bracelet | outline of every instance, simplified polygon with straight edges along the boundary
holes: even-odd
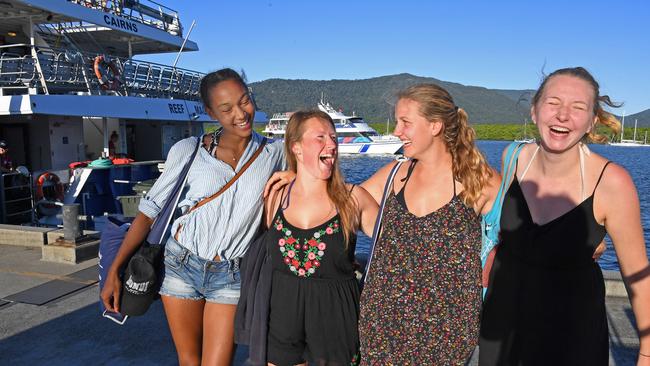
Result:
[[[639,355],[642,356],[646,357],[650,357],[650,355],[646,354],[644,354],[639,351]]]

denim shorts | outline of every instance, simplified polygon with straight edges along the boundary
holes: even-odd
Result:
[[[165,265],[164,278],[160,290],[160,295],[164,295],[182,299],[199,300],[205,299],[207,302],[237,305],[240,294],[240,272],[239,268],[240,258],[224,261],[211,261],[199,257],[180,245],[173,237],[166,242],[164,261]]]

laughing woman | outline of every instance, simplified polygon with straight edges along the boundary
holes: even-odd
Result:
[[[165,273],[160,292],[180,365],[227,365],[231,363],[233,352],[234,315],[240,292],[239,264],[262,220],[263,205],[261,196],[265,181],[274,171],[284,168],[282,143],[265,142],[264,138],[252,130],[255,108],[247,87],[241,77],[230,68],[206,74],[200,85],[201,97],[207,113],[221,124],[222,129],[204,142],[189,171],[184,195],[179,205],[185,214],[172,223],[172,234],[165,247]],[[166,169],[140,204],[138,213],[110,270],[101,297],[107,309],[119,312],[120,296],[120,270],[145,237],[153,221],[164,205],[187,160],[198,142],[195,137],[178,141],[170,150],[166,163]],[[197,204],[219,191],[240,172],[248,161],[253,161],[248,170],[217,198],[202,206]]]
[[[399,93],[395,111],[397,123],[394,134],[404,142],[404,155],[410,159],[397,172],[383,211],[383,228],[376,245],[362,295],[359,330],[363,365],[461,365],[466,362],[478,342],[479,315],[481,306],[481,234],[480,213],[486,214],[491,207],[498,187],[498,175],[490,168],[474,142],[474,132],[468,124],[468,117],[464,110],[456,106],[450,94],[435,84],[422,84],[413,86]],[[381,169],[362,185],[379,202],[394,162]]]
[[[584,142],[593,141],[605,142],[608,138],[596,132],[598,125],[616,131],[620,127],[617,120],[603,109],[604,105],[614,106],[608,97],[599,95],[599,85],[590,73],[582,67],[559,69],[545,78],[532,101],[531,116],[539,131],[540,142],[523,147],[516,165],[515,176],[504,198],[501,217],[501,238],[490,276],[490,288],[486,294],[481,325],[480,365],[608,365],[609,338],[605,302],[605,286],[600,267],[593,259],[593,251],[607,233],[612,239],[622,274],[630,290],[631,302],[640,336],[639,365],[650,365],[650,267],[644,242],[637,191],[629,174],[624,168],[589,150]]]
[[[359,296],[359,289],[353,267],[357,228],[370,234],[377,212],[377,204],[363,188],[345,183],[338,166],[337,141],[333,121],[326,113],[318,111],[295,112],[289,121],[285,137],[285,151],[289,169],[295,173],[295,178],[286,189],[271,195],[267,202],[266,223],[269,229],[266,242],[273,269],[269,319],[267,360],[272,365],[295,365],[310,361],[317,365],[349,365],[358,361],[359,344],[357,327]]]

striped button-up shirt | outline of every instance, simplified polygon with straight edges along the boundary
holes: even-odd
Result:
[[[268,141],[258,157],[237,181],[218,197],[200,208],[182,216],[175,220],[171,228],[172,235],[182,225],[178,239],[180,244],[195,254],[205,259],[212,259],[217,255],[226,260],[243,256],[258,230],[262,218],[263,204],[262,196],[264,185],[273,172],[286,169],[282,141]],[[201,147],[189,171],[183,194],[178,206],[185,212],[205,198],[215,193],[229,181],[253,155],[262,142],[263,137],[253,131],[252,138],[234,170],[226,163],[213,157]],[[180,141],[171,148],[165,166],[165,170],[145,197],[140,201],[139,211],[151,218],[156,218],[166,201],[185,164],[191,156],[196,146],[197,138],[191,137]]]

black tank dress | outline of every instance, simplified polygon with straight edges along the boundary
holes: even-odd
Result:
[[[322,224],[309,229],[297,228],[287,221],[280,206],[271,225],[267,244],[274,270],[272,282],[268,339],[268,361],[276,365],[293,365],[309,361],[316,365],[357,365],[359,344],[357,325],[358,321],[360,291],[353,267],[356,236],[351,237],[346,248],[339,213]]]
[[[593,193],[570,211],[543,225],[535,224],[516,176],[504,198],[501,220],[501,238],[490,276],[490,285],[484,303],[480,334],[480,366],[499,365],[584,365],[595,366],[608,364],[608,329],[605,305],[605,287],[601,270],[597,262],[592,259],[594,251],[606,234],[606,229],[595,220],[593,210],[594,194],[608,162],[601,173]]]

